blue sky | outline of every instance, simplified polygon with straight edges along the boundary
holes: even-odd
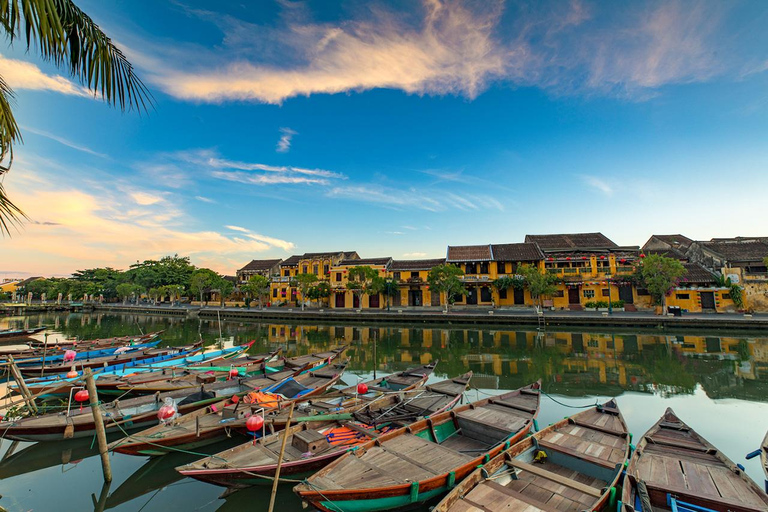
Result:
[[[0,277],[40,274],[65,275],[77,269],[105,265],[123,268],[135,261],[176,253],[191,256],[194,263],[229,274],[253,258],[285,257],[306,251],[357,250],[362,256],[443,257],[446,245],[521,242],[525,234],[601,231],[621,245],[642,245],[652,233],[680,232],[692,238],[766,234],[768,172],[768,4],[761,2],[461,2],[435,0],[390,2],[283,2],[242,2],[211,10],[210,2],[86,1],[77,2],[125,51],[154,96],[157,108],[146,115],[118,112],[90,96],[62,70],[45,63],[19,45],[0,49],[0,73],[17,92],[16,115],[25,139],[4,182],[9,194],[32,218],[17,235],[1,240]]]

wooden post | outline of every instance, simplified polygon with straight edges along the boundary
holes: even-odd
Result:
[[[47,331],[44,335],[44,352],[42,360],[41,368],[40,377],[44,377],[44,369],[46,360],[47,352],[47,341],[48,335]]]
[[[290,425],[294,409],[295,402],[293,400],[290,406],[289,415],[285,427],[280,451],[275,474],[273,484],[268,512],[273,512],[274,507],[281,468],[283,460],[284,453],[289,432]]]
[[[101,458],[104,480],[106,482],[112,482],[112,476],[104,424],[100,411],[97,390],[91,369],[85,367],[84,375],[89,395],[90,405],[94,420],[99,450]]]
[[[20,393],[31,412],[36,414],[38,411],[34,398],[28,388],[21,373],[15,363],[13,356],[9,356],[8,361],[9,367],[9,371],[16,382]]]

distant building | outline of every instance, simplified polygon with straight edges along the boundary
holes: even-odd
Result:
[[[253,260],[242,268],[237,271],[236,275],[237,279],[237,283],[247,283],[250,278],[255,275],[260,275],[269,278],[273,276],[279,275],[279,269],[280,263],[284,260],[278,259],[270,259],[266,260]]]
[[[358,295],[347,289],[348,279],[348,272],[350,268],[358,266],[367,266],[377,271],[382,278],[386,277],[392,262],[392,257],[368,258],[361,259],[360,257],[352,259],[346,259],[333,266],[330,271],[330,280],[332,288],[332,293],[330,299],[330,306],[336,308],[352,308],[356,309],[363,308],[378,309],[386,307],[386,299],[380,294],[369,294],[363,295],[361,304]]]

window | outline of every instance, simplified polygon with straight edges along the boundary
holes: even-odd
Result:
[[[506,272],[506,263],[504,262],[497,262],[497,273],[500,274],[505,274]]]
[[[492,300],[492,296],[490,288],[486,287],[482,287],[480,290],[480,298],[482,302],[491,302]]]
[[[401,278],[400,276],[400,272],[393,272],[393,277],[395,280],[399,280]]]
[[[303,265],[302,268],[302,273],[306,274],[307,272],[308,274],[308,267],[307,265]]]
[[[290,275],[290,270],[287,270],[287,269],[283,271],[283,276],[285,277],[289,277]]]
[[[419,278],[419,273],[418,271],[414,271],[410,273],[410,277],[413,278]]]
[[[595,291],[590,289],[585,289],[584,291],[583,289],[583,294],[584,298],[594,298],[595,296]]]
[[[507,297],[507,291],[506,289],[503,289],[499,290],[499,298],[502,299],[506,299]]]
[[[610,290],[608,289],[601,289],[601,296],[606,297],[610,297]]]
[[[564,290],[558,290],[553,293],[553,297],[564,297]]]
[[[271,291],[273,292],[272,294],[273,298],[277,298],[277,294],[278,290],[279,289],[275,288]]]
[[[314,265],[313,266],[313,274],[318,275],[319,266],[316,264]]]
[[[730,293],[723,293],[722,295],[722,299],[731,299]]]
[[[467,263],[465,266],[465,273],[470,274],[475,274],[476,272],[476,264],[472,263]]]
[[[650,294],[647,289],[643,288],[638,288],[636,289],[638,297],[639,296],[646,296],[650,295]]]
[[[327,264],[323,265],[323,270],[324,274],[328,274],[329,272],[329,266],[330,265]]]
[[[487,274],[489,273],[489,269],[487,268],[489,267],[488,262],[483,262],[481,263],[480,264],[480,274]]]
[[[690,294],[688,293],[677,293],[676,296],[677,299],[682,299],[686,300],[690,298]]]
[[[340,272],[336,272],[335,275],[335,281],[338,282],[342,281],[342,273]]]

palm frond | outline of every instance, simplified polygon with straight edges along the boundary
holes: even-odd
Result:
[[[13,160],[13,143],[21,140],[19,129],[12,112],[11,103],[14,93],[0,75],[0,176],[7,172]],[[20,218],[26,218],[25,214],[7,197],[1,180],[0,182],[0,235],[10,235],[10,226],[18,226]]]
[[[134,69],[123,53],[89,16],[82,11],[70,0],[0,0],[0,22],[6,29],[12,41],[23,36],[28,48],[34,44],[42,57],[59,66],[68,66],[70,73],[95,93],[99,93],[105,101],[124,110],[136,109],[146,111],[154,105],[152,95],[136,74]]]
[[[28,219],[28,218],[20,208],[10,201],[6,194],[2,183],[0,183],[0,232],[3,236],[10,235],[10,229],[12,226],[18,229],[21,218]]]

